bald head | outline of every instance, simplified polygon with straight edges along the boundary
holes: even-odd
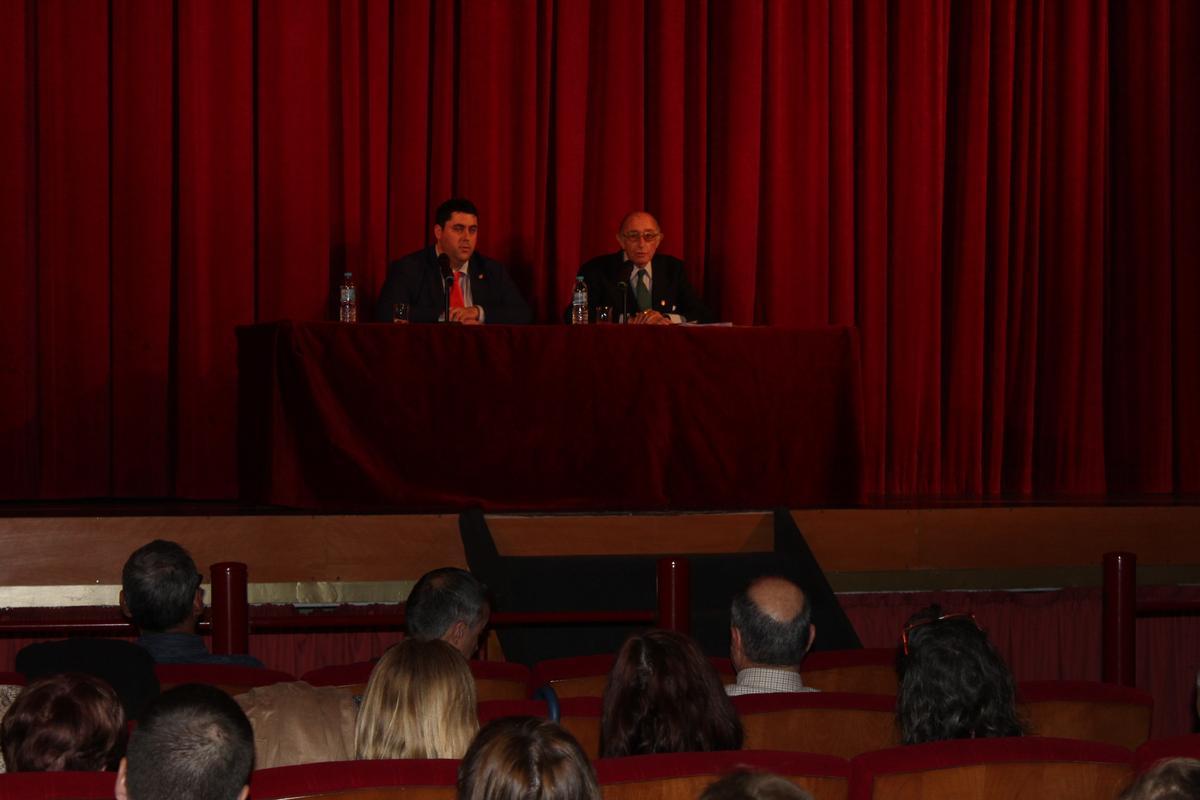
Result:
[[[739,670],[752,665],[757,665],[788,669],[796,669],[811,644],[814,634],[809,603],[803,591],[792,582],[780,577],[765,577],[754,580],[745,590],[734,597],[731,609],[731,624],[734,640],[733,652],[735,665]]]
[[[622,219],[617,231],[618,235],[632,229],[643,230],[648,228],[656,231],[660,230],[659,224],[655,217],[646,211],[639,210],[630,212]]]

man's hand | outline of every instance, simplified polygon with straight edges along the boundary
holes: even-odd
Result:
[[[480,315],[480,308],[477,306],[450,308],[450,321],[469,325],[476,324],[481,324]]]
[[[641,325],[668,325],[672,324],[669,317],[651,309],[647,309],[636,314],[630,319],[630,324]]]

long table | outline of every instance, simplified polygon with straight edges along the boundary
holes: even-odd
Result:
[[[862,401],[856,333],[851,328],[793,329],[767,327],[525,326],[393,325],[285,321],[239,327],[239,484],[243,501],[307,509],[431,511],[479,507],[492,511],[732,509],[845,505],[861,501]]]

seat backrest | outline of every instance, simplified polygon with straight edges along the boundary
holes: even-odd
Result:
[[[1134,768],[1139,773],[1144,772],[1162,759],[1183,757],[1185,758],[1200,759],[1200,734],[1190,734],[1147,741],[1136,749],[1134,756]]]
[[[1153,697],[1146,692],[1114,684],[1083,681],[1038,681],[1019,683],[1017,687],[1018,712],[1028,721],[1030,735],[1097,741],[1134,749],[1149,740],[1153,710]]]
[[[828,692],[844,692],[886,694],[896,694],[898,684],[895,670],[896,648],[867,648],[863,649],[811,652],[806,656],[801,666],[801,673],[806,685]]]
[[[1092,800],[1116,798],[1132,778],[1132,754],[1126,749],[1100,743],[1036,737],[1014,737],[947,741],[893,748],[859,755],[851,761],[850,800],[919,800],[923,798],[954,798],[958,800],[1022,800],[1026,798],[1054,798],[1058,800]]]
[[[0,798],[10,798],[24,800],[62,800],[69,798],[80,800],[108,800],[114,797],[116,774],[111,772],[20,772],[16,773],[0,773]]]
[[[497,700],[520,700],[530,697],[531,672],[526,666],[517,663],[496,661],[478,661],[474,660],[470,662],[471,671],[475,678],[478,701]]]
[[[523,665],[508,662],[470,661],[470,667],[476,682],[477,700],[481,702],[491,700],[519,700],[527,698],[530,681],[530,670]],[[377,660],[371,660],[319,668],[305,672],[301,679],[315,686],[344,686],[357,695],[363,694]]]
[[[178,685],[190,683],[199,683],[211,685],[221,689],[231,695],[240,694],[252,688],[297,680],[292,674],[281,671],[247,666],[221,664],[156,664],[154,670],[163,691]]]
[[[326,762],[258,770],[251,777],[251,800],[277,800],[281,798],[352,798],[356,800],[373,800],[385,798],[404,798],[408,800],[454,800],[458,765],[458,760],[377,760]]]
[[[740,695],[732,698],[745,730],[745,748],[752,750],[780,750],[815,753],[850,758],[864,752],[898,746],[900,741],[895,719],[895,696],[852,693],[824,692],[789,693]]]
[[[742,751],[666,754],[596,760],[595,765],[604,800],[696,800],[707,786],[730,772],[740,768],[769,771],[787,778],[811,793],[815,800],[843,800],[847,797],[849,766],[845,760],[828,756],[793,753]]]
[[[599,697],[603,695],[608,675],[616,659],[616,654],[600,654],[542,661],[535,665],[531,679],[531,688],[548,685],[552,687],[559,698],[584,697]],[[737,675],[728,658],[710,657],[710,661],[718,673],[723,683],[733,683]]]
[[[602,700],[598,697],[570,697],[560,701],[560,717],[559,724],[576,738],[584,752],[592,759],[599,758],[600,744],[600,728],[602,709]]]
[[[489,722],[499,718],[515,716],[530,716],[549,719],[549,711],[546,701],[538,700],[522,699],[524,700],[489,700],[479,702],[477,706],[478,719],[481,727]]]

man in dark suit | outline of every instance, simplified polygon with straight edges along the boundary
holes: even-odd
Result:
[[[592,259],[582,266],[578,274],[582,275],[588,287],[588,298],[591,311],[597,306],[610,306],[614,315],[627,313],[632,324],[672,324],[686,321],[706,323],[714,321],[712,315],[691,287],[682,261],[674,257],[655,254],[663,236],[656,218],[644,211],[636,211],[627,215],[620,225],[616,238],[621,247],[621,251]],[[569,306],[564,318],[569,320]]]
[[[449,298],[449,320],[464,324],[523,324],[531,321],[530,309],[503,266],[475,251],[478,232],[478,211],[469,200],[458,198],[443,202],[437,209],[433,230],[435,242],[429,247],[406,256],[392,263],[377,303],[376,321],[392,322],[395,303],[409,304],[411,320],[415,322],[434,322],[443,319],[446,312],[446,290],[439,258],[445,256],[454,279]]]

